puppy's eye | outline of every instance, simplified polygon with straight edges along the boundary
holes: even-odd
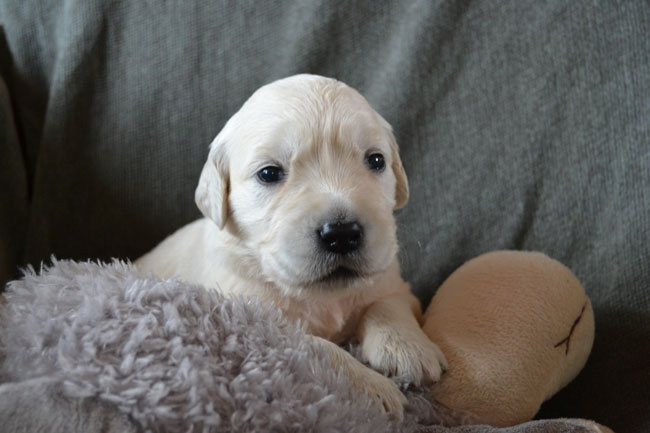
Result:
[[[257,172],[257,176],[260,181],[264,183],[272,183],[279,182],[284,177],[284,173],[280,167],[274,166],[268,166],[263,168]]]
[[[385,160],[383,155],[379,153],[374,153],[366,157],[366,163],[370,169],[374,171],[381,172],[385,167]]]

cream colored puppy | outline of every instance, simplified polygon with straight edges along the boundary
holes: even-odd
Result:
[[[393,211],[405,205],[409,195],[407,181],[390,126],[357,91],[336,80],[310,75],[297,75],[260,87],[228,122],[211,145],[195,196],[197,205],[206,217],[183,227],[135,263],[143,270],[159,277],[176,277],[233,295],[245,295],[276,304],[287,317],[301,323],[316,343],[328,350],[334,369],[341,369],[356,389],[369,393],[397,418],[401,418],[405,397],[391,380],[364,366],[337,345],[357,336],[361,343],[363,358],[378,372],[408,377],[413,383],[438,380],[446,361],[439,348],[420,330],[420,305],[401,276],[396,254],[398,249]]]

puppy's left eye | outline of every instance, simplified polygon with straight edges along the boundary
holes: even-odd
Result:
[[[366,157],[366,163],[370,169],[374,171],[381,172],[385,167],[385,160],[383,155],[379,153],[374,153]]]
[[[268,166],[263,168],[257,172],[257,176],[260,181],[264,183],[272,183],[279,182],[284,177],[284,173],[280,167],[274,166]]]

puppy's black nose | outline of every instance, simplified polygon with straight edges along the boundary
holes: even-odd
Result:
[[[318,231],[321,240],[321,244],[326,250],[336,254],[346,254],[356,250],[361,246],[362,228],[355,220],[354,222],[344,223],[337,222],[324,224]]]

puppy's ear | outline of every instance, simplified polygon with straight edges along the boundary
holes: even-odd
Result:
[[[398,146],[395,138],[391,130],[389,130],[389,134],[391,146],[392,160],[392,165],[391,167],[394,173],[396,180],[396,184],[395,199],[396,201],[394,209],[400,209],[404,207],[408,201],[409,195],[409,191],[408,180],[400,158]]]
[[[219,229],[223,229],[225,225],[228,213],[229,174],[223,148],[216,140],[212,143],[208,158],[202,170],[198,185],[195,194],[195,200],[196,204],[203,215],[215,222]]]

